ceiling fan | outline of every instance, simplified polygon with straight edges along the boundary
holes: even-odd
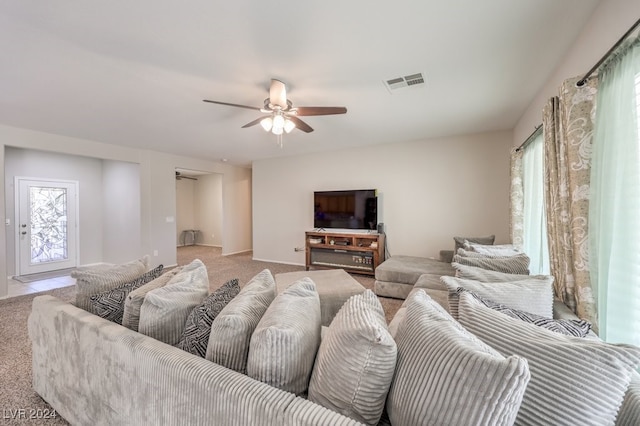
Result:
[[[299,116],[312,116],[342,114],[347,112],[346,107],[294,107],[291,101],[287,98],[285,85],[282,81],[272,78],[269,93],[269,98],[265,99],[263,107],[256,107],[212,100],[202,100],[205,102],[241,108],[256,110],[268,115],[265,117],[261,117],[246,124],[242,128],[250,127],[260,123],[265,130],[279,136],[284,132],[289,133],[295,128],[307,133],[312,132],[313,128],[299,118]],[[281,139],[279,142],[281,146]]]

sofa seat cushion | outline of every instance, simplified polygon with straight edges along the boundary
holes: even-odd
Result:
[[[421,257],[399,255],[395,255],[386,260],[376,268],[375,275],[376,280],[414,285],[421,275],[427,273],[435,275],[454,275],[455,271],[451,265],[436,259]]]
[[[526,359],[518,356],[505,357],[467,331],[439,305],[429,298],[423,290],[416,290],[406,302],[406,314],[398,329],[396,336],[398,355],[396,371],[389,393],[386,408],[392,425],[482,425],[513,424],[521,404],[530,375]]]
[[[515,355],[524,357],[528,360],[531,377],[515,424],[538,425],[613,425],[634,372],[640,363],[640,348],[631,345],[609,344],[596,340],[561,335],[507,316],[485,306],[465,291],[460,296],[459,321],[468,330],[505,356]]]

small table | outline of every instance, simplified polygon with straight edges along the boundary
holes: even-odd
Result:
[[[309,277],[315,284],[320,299],[322,326],[328,326],[344,303],[352,296],[363,293],[366,289],[345,271],[341,269],[333,269],[331,270],[304,271],[276,274],[275,279],[278,293],[280,293],[296,281],[305,277]]]

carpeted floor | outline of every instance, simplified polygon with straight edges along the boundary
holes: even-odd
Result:
[[[51,407],[32,390],[31,379],[31,349],[27,333],[27,321],[31,308],[31,302],[36,295],[50,294],[66,301],[75,301],[75,287],[71,286],[35,294],[21,296],[0,301],[0,341],[2,346],[0,352],[0,424],[6,425],[31,424],[64,425],[68,423],[59,417],[46,420],[28,420],[29,414],[42,410],[51,410]],[[219,248],[199,246],[187,246],[178,248],[178,264],[183,265],[198,257],[207,267],[211,290],[216,289],[230,279],[238,278],[242,286],[261,270],[268,269],[275,275],[279,273],[305,270],[300,266],[279,264],[266,262],[253,261],[250,253],[222,257]],[[391,319],[401,304],[402,300],[380,298],[388,321]],[[374,277],[360,275],[351,275],[366,288],[373,289]]]

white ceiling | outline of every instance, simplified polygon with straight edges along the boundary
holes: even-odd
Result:
[[[225,158],[232,164],[246,165],[257,159],[485,131],[512,129],[586,22],[599,0],[447,0],[383,1],[347,0],[299,1],[281,0],[263,1],[143,0],[79,1],[5,0],[0,10],[0,123],[19,127],[103,142],[214,160]],[[256,111],[204,103],[203,98],[261,107],[272,77],[285,81],[293,106],[347,106],[347,115],[302,118],[316,131],[308,134],[296,130],[285,136],[283,150],[259,126],[240,128],[261,115]],[[382,81],[422,71],[426,78],[425,87],[390,93]]]

